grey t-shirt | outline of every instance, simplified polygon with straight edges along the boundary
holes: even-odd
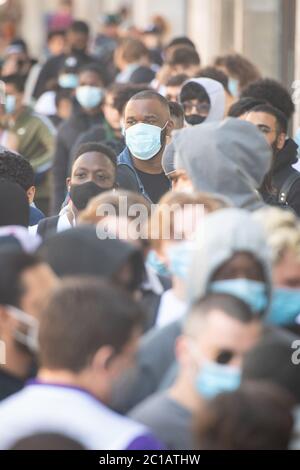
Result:
[[[164,443],[169,450],[193,450],[192,425],[192,416],[191,412],[169,397],[166,392],[161,392],[153,395],[134,408],[129,415],[132,419],[146,425],[159,440]]]

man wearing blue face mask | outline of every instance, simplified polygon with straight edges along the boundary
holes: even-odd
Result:
[[[230,392],[235,390],[239,387],[241,378],[241,367],[244,355],[248,351],[255,345],[261,336],[262,328],[260,320],[254,317],[247,305],[234,297],[222,294],[209,294],[192,307],[186,318],[182,335],[178,338],[176,348],[176,355],[179,366],[179,373],[174,385],[166,391],[159,392],[143,402],[130,413],[131,418],[147,425],[157,437],[164,440],[168,448],[175,450],[193,450],[192,427],[192,416],[198,409],[201,401],[210,399],[223,392]]]
[[[94,125],[102,125],[104,120],[101,107],[104,96],[104,89],[105,78],[102,71],[94,64],[86,66],[79,71],[79,82],[75,92],[76,102],[71,117],[60,127],[57,138],[53,166],[53,174],[54,186],[52,194],[51,211],[54,215],[58,213],[64,200],[66,195],[65,186],[65,181],[68,176],[68,172],[70,167],[71,151],[75,142],[80,134],[86,131]]]
[[[162,157],[167,141],[172,129],[172,123],[170,117],[170,111],[168,103],[166,99],[155,91],[148,90],[138,93],[129,100],[125,109],[124,116],[124,130],[126,145],[126,149],[119,155],[118,160],[119,170],[124,173],[123,179],[126,179],[126,175],[134,175],[141,193],[153,203],[157,203],[160,198],[170,189],[170,184],[168,179],[163,172],[162,163]]]

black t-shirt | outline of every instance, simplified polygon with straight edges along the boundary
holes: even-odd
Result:
[[[0,401],[1,401],[13,394],[19,391],[23,388],[24,384],[25,381],[11,374],[3,369],[0,369]]]
[[[164,194],[170,190],[170,184],[168,179],[163,172],[159,174],[151,174],[145,173],[139,170],[135,169],[148,195],[153,203],[157,203]]]

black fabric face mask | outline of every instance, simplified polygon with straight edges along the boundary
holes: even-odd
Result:
[[[75,207],[80,211],[85,209],[91,199],[96,196],[108,190],[100,187],[92,181],[90,181],[83,184],[75,184],[71,185],[70,190],[70,197]]]
[[[194,126],[202,123],[206,120],[207,116],[202,116],[197,114],[193,114],[191,115],[185,116],[185,121],[190,125]]]

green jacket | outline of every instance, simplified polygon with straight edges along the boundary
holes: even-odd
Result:
[[[42,173],[51,168],[53,156],[54,155],[56,131],[50,120],[43,116],[37,114],[29,107],[24,107],[23,112],[18,117],[16,121],[10,126],[10,130],[16,134],[19,142],[18,149],[19,153],[29,160],[37,176]]]

